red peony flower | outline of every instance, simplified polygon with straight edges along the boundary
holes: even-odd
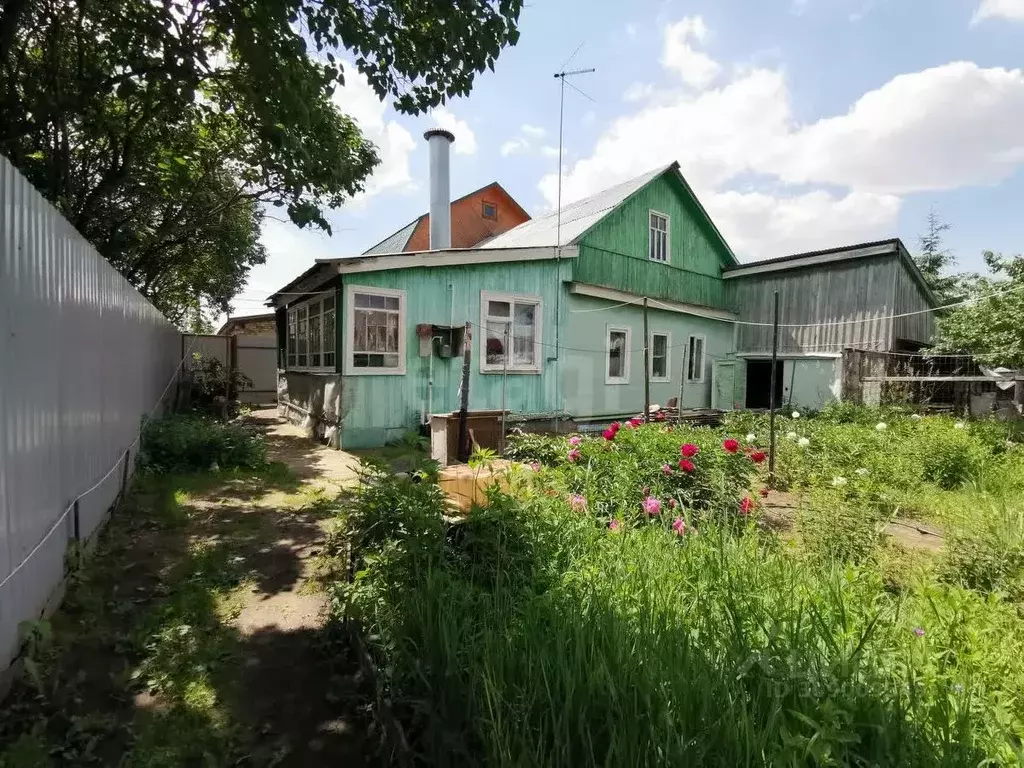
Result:
[[[727,438],[723,443],[723,449],[729,453],[734,454],[738,452],[740,445],[738,441],[732,438]]]
[[[613,441],[616,435],[616,430],[609,428],[602,432],[602,437],[607,441]]]
[[[617,421],[610,424],[609,429],[611,429],[617,432],[621,429],[621,425],[622,426],[620,422]]]
[[[691,473],[695,471],[695,464],[690,460],[685,458],[680,460],[679,465],[679,469],[687,473]]]
[[[699,451],[699,447],[693,444],[688,443],[682,445],[680,451],[683,457],[688,459],[692,458],[697,455]]]
[[[762,451],[755,451],[750,454],[750,459],[755,463],[760,463],[764,461],[767,455]]]
[[[749,514],[753,509],[755,505],[754,501],[749,497],[744,497],[740,503],[740,513],[745,516]]]

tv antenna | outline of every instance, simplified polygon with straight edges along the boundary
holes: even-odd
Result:
[[[572,60],[579,51],[583,44],[581,43],[567,61],[563,64],[562,71],[555,73],[554,77],[560,81],[559,145],[558,162],[557,208],[556,219],[556,244],[559,256],[561,243],[560,238],[562,182],[563,168],[562,163],[563,157],[564,94],[566,84],[591,101],[594,99],[566,79],[573,76],[596,72],[596,68],[589,68],[567,71],[563,68]]]

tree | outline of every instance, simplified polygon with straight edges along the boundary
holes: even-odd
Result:
[[[928,230],[918,238],[919,251],[914,260],[932,291],[943,301],[950,300],[958,294],[958,277],[945,274],[955,263],[955,258],[951,251],[944,247],[943,233],[950,229],[950,225],[940,218],[933,207],[929,211],[926,221]]]
[[[939,331],[936,349],[943,352],[972,354],[982,363],[1017,368],[1024,367],[1024,254],[1008,257],[987,250],[983,256],[991,276],[976,276],[971,288],[970,303],[956,308],[938,319]]]
[[[476,74],[493,66],[502,47],[516,43],[521,0],[461,0],[451,3],[343,0],[2,0],[0,15],[0,150],[132,283],[179,323],[198,297],[222,310],[244,282],[250,267],[266,259],[258,238],[266,206],[281,208],[296,225],[329,228],[325,213],[358,193],[378,160],[377,151],[344,112],[345,55],[381,98],[393,97],[398,110],[414,114],[469,92]]]

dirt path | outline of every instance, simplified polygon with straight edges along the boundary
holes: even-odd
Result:
[[[302,431],[278,418],[274,408],[257,411],[252,418],[267,433],[268,459],[288,465],[301,484],[295,493],[273,492],[257,499],[252,509],[262,535],[254,537],[248,552],[238,552],[255,577],[254,584],[240,593],[234,624],[241,636],[243,665],[240,698],[245,718],[258,728],[261,737],[287,756],[281,764],[304,766],[356,765],[362,763],[361,723],[352,723],[350,708],[340,705],[358,698],[358,681],[354,665],[337,665],[336,650],[329,648],[323,631],[328,599],[314,582],[314,562],[324,543],[325,521],[316,510],[357,481],[358,459],[346,453],[323,447],[304,437]],[[295,510],[296,498],[302,506]]]

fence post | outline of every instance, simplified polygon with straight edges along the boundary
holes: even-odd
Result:
[[[120,496],[119,501],[123,501],[126,491],[128,475],[128,468],[130,456],[130,447],[124,451],[123,460],[122,475],[120,487]]]
[[[770,432],[769,455],[769,474],[770,482],[774,482],[776,455],[776,439],[775,424],[776,408],[775,399],[777,358],[778,353],[779,317],[779,292],[775,290],[774,295],[773,334],[772,358],[770,381],[770,403],[769,426]]]

